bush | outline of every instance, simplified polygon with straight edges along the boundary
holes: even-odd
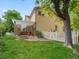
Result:
[[[39,38],[43,38],[43,34],[41,32],[37,31],[36,32],[36,36]]]
[[[4,23],[1,23],[0,26],[0,36],[3,36],[6,32],[6,27]]]

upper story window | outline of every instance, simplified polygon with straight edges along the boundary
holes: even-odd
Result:
[[[14,21],[14,24],[16,24],[16,21]]]
[[[38,14],[40,16],[44,16],[44,12],[39,11]]]
[[[43,11],[41,15],[44,16],[44,12]]]
[[[40,12],[39,10],[38,15],[41,16],[41,11]]]

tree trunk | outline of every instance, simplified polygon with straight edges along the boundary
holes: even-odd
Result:
[[[70,19],[68,11],[70,0],[62,0],[62,9],[60,9],[61,1],[59,0],[51,0],[54,5],[55,10],[57,14],[56,15],[61,18],[62,18],[62,19],[64,23],[65,36],[65,42],[66,46],[68,46],[73,47],[72,38],[71,30]]]
[[[70,21],[70,17],[68,16],[64,18],[66,19],[62,22],[64,22],[64,26],[65,36],[65,45],[71,47],[73,47],[72,38],[71,28]]]

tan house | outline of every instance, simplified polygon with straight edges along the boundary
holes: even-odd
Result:
[[[59,18],[57,16],[53,15],[52,17],[47,16],[44,14],[44,12],[42,12],[42,10],[39,7],[35,7],[32,11],[31,13],[30,16],[27,16],[26,14],[25,19],[24,21],[16,21],[14,22],[15,23],[14,30],[15,33],[18,31],[18,28],[21,28],[22,26],[25,26],[23,28],[26,28],[26,33],[35,34],[36,31],[39,31],[39,32],[54,32],[54,31],[63,31],[63,21],[59,20]],[[20,24],[18,24],[19,22]],[[27,25],[27,24],[29,24]],[[31,24],[31,25],[30,25]],[[19,26],[19,27],[18,26]],[[29,28],[29,29],[28,28]],[[23,30],[23,29],[22,29]],[[28,30],[27,29],[28,29]],[[20,31],[19,32],[20,32]]]
[[[58,17],[54,15],[51,17],[47,16],[43,13],[39,7],[35,7],[32,11],[30,16],[25,16],[25,20],[34,22],[36,27],[36,31],[45,32],[50,32],[53,31],[51,32],[56,31],[63,31],[63,21],[59,20],[59,18]]]

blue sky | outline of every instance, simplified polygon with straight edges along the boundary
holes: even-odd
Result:
[[[22,16],[27,15],[29,15],[34,7],[36,6],[33,0],[24,0],[26,1],[20,0],[0,0],[0,18],[2,14],[3,16],[3,14],[6,10],[13,9],[14,9],[20,12]]]

